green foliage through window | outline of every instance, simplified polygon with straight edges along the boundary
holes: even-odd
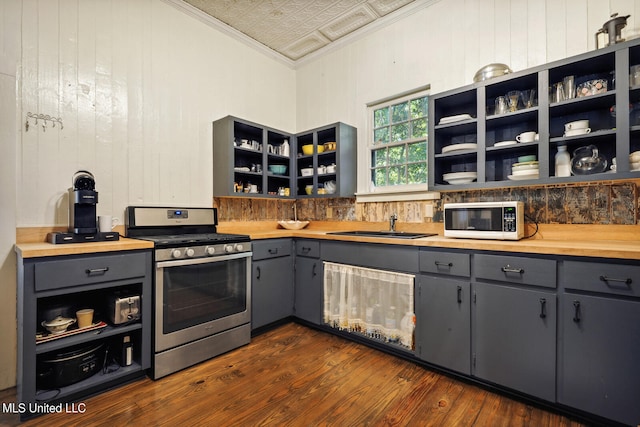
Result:
[[[373,146],[371,150],[371,179],[374,187],[383,187],[412,184],[426,184],[427,180],[428,110],[428,96],[422,96],[403,98],[401,102],[395,101],[383,106],[373,108]]]

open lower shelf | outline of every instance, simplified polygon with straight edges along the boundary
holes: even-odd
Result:
[[[119,326],[108,325],[104,328],[85,332],[56,340],[42,343],[36,345],[36,354],[41,354],[61,349],[79,344],[82,344],[133,331],[142,329],[142,325],[141,321],[136,323]]]

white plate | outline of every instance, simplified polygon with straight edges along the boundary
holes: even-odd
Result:
[[[246,167],[234,167],[234,170],[240,172],[249,172],[250,170],[250,168]]]
[[[441,151],[442,154],[453,151],[462,150],[473,150],[477,149],[477,143],[462,143],[458,144],[455,144],[443,147]]]
[[[576,136],[581,135],[585,135],[591,132],[591,128],[587,128],[583,129],[574,129],[566,131],[563,136],[566,137]]]
[[[457,115],[441,118],[439,122],[439,125],[452,123],[465,120],[472,119],[472,116],[468,114],[459,114],[461,115]]]
[[[515,176],[524,176],[528,175],[531,176],[535,175],[539,175],[539,169],[535,168],[536,169],[520,170],[512,170],[512,175]]]
[[[494,147],[501,147],[513,145],[517,144],[517,141],[513,140],[511,141],[504,141],[498,142],[494,144]]]
[[[477,172],[457,172],[453,173],[443,174],[443,180],[451,184],[464,184],[473,182],[477,177]]]
[[[537,172],[536,174],[522,175],[510,175],[507,177],[511,180],[519,180],[536,179],[540,176],[539,175]]]
[[[534,170],[539,170],[539,165],[537,164],[523,164],[521,165],[515,164],[512,165],[512,170],[513,172],[517,171]]]

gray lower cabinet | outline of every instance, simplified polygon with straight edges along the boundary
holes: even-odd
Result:
[[[292,315],[293,301],[293,260],[291,256],[292,239],[273,239],[253,241],[252,290],[252,330],[286,318]]]
[[[18,257],[18,304],[17,308],[18,340],[17,401],[25,405],[25,411],[20,414],[22,419],[40,415],[44,403],[52,405],[73,402],[143,376],[151,365],[152,253],[146,250],[28,258]],[[48,335],[42,326],[42,321],[50,321],[58,317],[75,318],[77,309],[92,308],[94,312],[92,329],[82,332],[73,323],[63,336]],[[116,296],[141,296],[140,319],[124,324],[114,325],[109,313],[114,311],[110,303]],[[124,343],[132,344],[131,364],[120,357]]]
[[[562,296],[559,350],[558,383],[558,402],[579,409],[629,425],[640,425],[640,362],[640,302],[637,298],[640,293],[640,266],[608,263],[566,261],[565,266],[565,292]]]
[[[323,300],[323,265],[320,256],[320,244],[318,241],[306,240],[301,239],[295,242],[295,292],[294,315],[299,318],[318,325],[322,324]]]
[[[461,280],[421,275],[417,277],[416,316],[416,353],[418,357],[430,363],[468,375],[470,374],[470,347],[471,343],[470,300],[470,282]]]
[[[472,375],[551,402],[556,401],[556,383],[557,263],[555,259],[530,256],[507,256],[500,254],[473,254],[475,281],[472,285],[473,300],[472,309]]]
[[[555,401],[556,377],[555,373],[556,359],[556,296],[555,292],[519,288],[501,285],[481,283],[473,283],[473,338],[472,375],[551,402]]]

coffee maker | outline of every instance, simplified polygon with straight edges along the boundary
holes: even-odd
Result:
[[[69,203],[69,223],[68,232],[76,234],[94,234],[98,231],[97,224],[96,206],[98,202],[98,193],[95,189],[95,180],[93,174],[84,170],[80,170],[73,175],[72,182],[72,187],[68,189]]]
[[[80,170],[73,175],[72,182],[72,187],[68,189],[69,209],[69,217],[68,232],[56,232],[48,233],[47,240],[51,243],[57,244],[119,240],[119,232],[99,232],[97,222],[97,214],[98,193],[95,189],[95,179],[91,172],[84,170]]]

